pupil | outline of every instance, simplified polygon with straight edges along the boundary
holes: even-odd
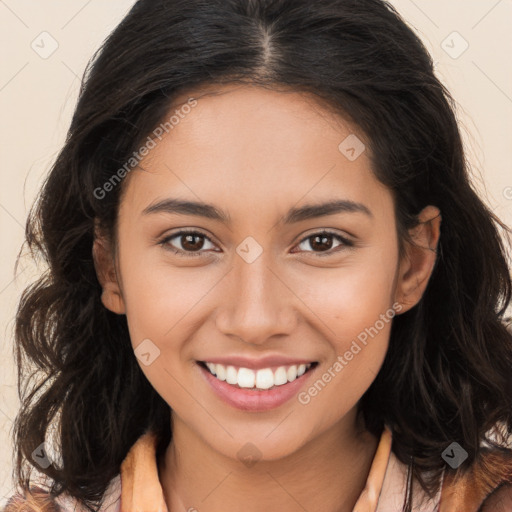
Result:
[[[325,251],[326,250],[330,249],[332,245],[332,242],[330,235],[318,235],[314,237],[313,238],[313,242],[312,247],[314,248],[318,248],[322,249],[322,247],[318,247],[318,245],[323,246],[321,245],[325,246],[326,245],[328,247],[323,247]],[[322,241],[318,244],[316,244],[317,239]],[[330,240],[331,243],[326,242]]]
[[[191,234],[187,234],[189,235],[184,235],[185,241],[185,243],[182,243],[183,247],[188,250],[199,250],[203,244],[199,243],[199,247],[196,247],[194,243],[189,244],[189,241],[194,239],[200,239],[201,237],[197,235]]]

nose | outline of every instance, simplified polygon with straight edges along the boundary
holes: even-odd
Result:
[[[270,267],[264,253],[252,263],[248,263],[241,258],[235,258],[234,267],[227,278],[216,317],[216,326],[224,335],[240,338],[247,343],[262,345],[270,338],[289,335],[296,328],[298,312],[295,307],[296,296],[288,286],[285,279],[275,269]]]

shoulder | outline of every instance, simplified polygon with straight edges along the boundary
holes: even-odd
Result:
[[[35,485],[28,489],[24,489],[13,494],[8,500],[5,506],[0,512],[85,512],[89,510],[75,498],[64,492],[58,496],[51,495],[47,487],[46,488]],[[118,474],[110,483],[104,495],[104,498],[98,512],[120,512],[120,499],[121,489],[120,478]]]
[[[411,507],[413,511],[437,510],[444,512],[462,511],[467,512],[512,512],[512,454],[511,450],[489,449],[483,449],[475,462],[462,473],[445,471],[440,487],[435,496],[429,496],[413,478],[413,493]],[[401,511],[407,490],[408,474],[408,465],[398,460],[393,451],[390,457],[378,503],[377,512]]]
[[[508,484],[499,487],[486,498],[481,508],[481,512],[508,512],[512,511],[512,484]]]
[[[63,509],[56,503],[54,498],[44,489],[35,486],[30,488],[30,490],[25,490],[22,492],[17,492],[10,497],[6,505],[1,512],[63,512]]]
[[[446,510],[458,509],[477,510],[481,512],[512,512],[512,451],[505,449],[483,449],[476,461],[463,474],[452,473],[447,475],[443,484],[443,490],[441,504],[448,505]]]
[[[393,451],[391,452],[387,466],[381,491],[378,501],[376,512],[398,512],[402,511],[406,498],[409,480],[409,469],[408,465],[399,460]],[[441,490],[438,491],[435,496],[429,496],[414,478],[412,481],[412,493],[411,512],[420,512],[437,510],[440,497]]]

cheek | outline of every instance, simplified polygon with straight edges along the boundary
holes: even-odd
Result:
[[[388,295],[386,286],[379,287],[375,282],[369,282],[352,275],[343,289],[331,293],[328,300],[323,302],[322,331],[331,348],[330,354],[318,369],[318,374],[309,387],[298,396],[298,402],[314,417],[322,418],[321,424],[327,426],[335,422],[355,406],[377,376],[388,350],[391,327],[396,311],[389,304]]]
[[[330,330],[326,332],[327,337],[332,339],[339,352],[343,351],[348,341],[356,337],[367,328],[374,325],[377,320],[390,309],[393,303],[393,290],[397,256],[390,247],[382,246],[381,250],[373,246],[353,253],[339,267],[330,269],[308,269],[303,271],[296,281],[296,290],[301,290],[302,298],[307,305],[325,324]]]
[[[304,415],[309,418],[317,418],[316,430],[320,431],[334,424],[354,408],[375,379],[384,359],[387,348],[388,333],[383,330],[365,345],[357,340],[345,346],[346,351],[334,357],[324,365],[307,387],[297,395],[297,401]]]
[[[120,272],[123,277],[123,295],[125,302],[127,319],[133,344],[135,346],[146,337],[162,343],[173,339],[173,330],[182,328],[188,315],[193,313],[194,309],[208,293],[218,278],[208,265],[193,268],[189,266],[176,267],[171,264],[171,255],[159,246],[146,248],[139,242],[135,242],[134,238],[128,236],[120,242],[124,244],[120,259]]]
[[[301,287],[308,292],[304,301],[319,319],[316,323],[332,349],[329,359],[323,363],[323,367],[312,387],[308,388],[298,402],[310,408],[311,413],[317,408],[330,411],[325,419],[328,423],[354,406],[376,377],[387,352],[392,322],[397,312],[393,305],[392,295],[396,260],[392,250],[379,252],[372,248],[367,251],[367,256],[358,258],[355,254],[350,264],[331,270],[319,279],[319,275],[302,276]]]
[[[218,280],[218,276],[212,276],[206,266],[201,269],[173,268],[162,260],[158,262],[145,260],[144,255],[133,252],[122,261],[123,289],[126,305],[126,314],[131,343],[142,371],[152,386],[173,409],[183,412],[196,410],[197,403],[194,399],[195,393],[184,392],[181,384],[190,381],[191,360],[192,358],[190,341],[199,327],[195,320],[205,298]]]

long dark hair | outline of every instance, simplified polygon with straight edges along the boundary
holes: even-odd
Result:
[[[201,84],[251,83],[266,87],[283,86],[313,94],[333,111],[356,123],[367,136],[374,175],[392,191],[402,256],[409,229],[418,223],[417,215],[427,204],[437,205],[443,216],[436,265],[424,295],[418,305],[393,319],[389,351],[380,372],[359,403],[367,428],[377,436],[385,423],[393,430],[393,451],[429,494],[439,489],[442,470],[452,471],[441,458],[442,451],[455,440],[469,453],[461,470],[479,462],[482,442],[503,444],[504,440],[487,434],[498,423],[508,437],[512,431],[512,336],[502,322],[512,291],[504,244],[511,232],[480,199],[472,186],[456,120],[453,99],[434,74],[432,59],[418,38],[388,2],[374,0],[139,0],[97,53],[87,68],[67,139],[26,222],[26,239],[32,255],[42,255],[49,270],[23,293],[17,313],[15,334],[18,377],[22,406],[15,422],[17,476],[19,485],[27,487],[33,465],[54,481],[53,493],[67,492],[90,507],[96,506],[132,444],[149,428],[159,433],[159,454],[170,442],[170,408],[146,380],[132,351],[125,316],[114,314],[104,307],[91,253],[96,220],[115,243],[116,220],[123,183],[105,193],[99,193],[166,116],[175,95]],[[45,439],[49,425],[58,418],[57,442],[61,460],[44,469],[35,464],[31,454]]]

